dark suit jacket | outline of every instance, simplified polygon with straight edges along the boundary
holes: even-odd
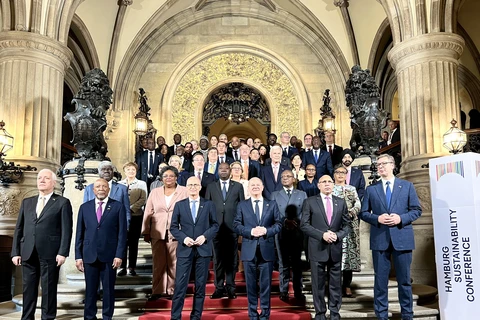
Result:
[[[192,172],[193,170],[193,166],[192,159],[188,158],[185,158],[185,156],[183,162],[182,167],[183,169],[188,172]]]
[[[225,154],[224,156],[223,154],[224,159],[224,163],[225,162],[229,164],[233,163],[234,161],[234,159],[232,157]],[[223,157],[219,155],[219,160],[217,161],[220,161],[220,157]]]
[[[202,179],[201,182],[202,188],[200,192],[200,197],[204,198],[206,193],[206,188],[208,184],[215,181],[215,176],[204,171],[202,175]],[[178,184],[182,186],[186,186],[186,181],[187,183],[188,178],[194,176],[194,172],[187,172],[183,171],[180,175],[177,181]]]
[[[84,263],[94,263],[97,259],[102,262],[109,264],[116,258],[124,258],[124,252],[126,247],[127,231],[127,221],[124,206],[118,201],[108,198],[101,220],[97,221],[95,204],[95,200],[88,201],[80,206],[77,223],[77,227],[75,249],[75,259],[83,259]]]
[[[38,196],[26,198],[22,202],[15,229],[12,247],[11,256],[21,256],[22,260],[28,260],[35,248],[39,257],[45,259],[55,259],[56,255],[69,256],[70,245],[72,234],[72,207],[68,199],[53,193],[37,220],[36,209]]]
[[[256,177],[260,178],[261,176],[261,171],[259,162],[249,159],[248,166],[248,180],[254,177]]]
[[[215,206],[212,202],[200,197],[200,201],[195,222],[193,220],[189,202],[189,198],[184,199],[176,203],[174,209],[171,222],[170,231],[174,237],[178,240],[177,253],[176,251],[177,257],[189,257],[193,248],[185,245],[184,241],[187,236],[194,240],[199,236],[204,235],[206,239],[205,243],[197,248],[199,255],[203,257],[207,257],[212,256],[213,249],[212,240],[215,236],[219,227],[216,218]]]
[[[332,195],[332,205],[333,213],[331,222],[329,225],[327,218],[325,209],[321,198],[322,194],[317,195],[319,196],[309,197],[305,202],[302,215],[301,226],[301,230],[309,237],[308,242],[308,249],[310,261],[327,262],[330,258],[335,262],[341,261],[342,253],[342,239],[348,235],[350,231],[349,223],[350,219],[345,201],[338,197]],[[323,238],[323,234],[329,230],[337,234],[337,242],[329,244]]]
[[[231,158],[235,161],[236,161],[235,157],[234,156],[234,149],[232,148],[228,148],[227,151],[226,155]],[[238,160],[240,160],[240,150],[238,149],[237,148]]]
[[[253,198],[239,202],[237,207],[237,211],[234,223],[234,228],[237,234],[242,236],[242,241],[241,260],[246,261],[250,261],[254,259],[258,244],[260,249],[263,259],[267,261],[275,261],[275,234],[279,233],[281,229],[280,213],[276,204],[275,201],[270,201],[264,198],[263,201],[263,211],[260,223],[258,223],[252,204]],[[251,236],[251,230],[258,226],[264,226],[267,230],[267,234],[261,238]]]
[[[218,169],[220,164],[221,163],[217,160],[214,173],[213,174],[215,178],[215,180],[218,180],[219,178],[218,173]],[[208,161],[206,162],[205,163],[204,168],[204,172],[208,172],[210,164]]]
[[[175,151],[174,145],[172,145],[168,147],[170,155],[174,155],[175,154],[174,150]],[[180,146],[184,147],[185,146],[181,144],[178,146]]]
[[[109,198],[118,201],[122,203],[125,209],[127,220],[127,227],[129,226],[131,218],[130,207],[130,203],[128,193],[128,187],[122,184],[112,181],[112,187],[110,191]],[[95,199],[95,195],[93,191],[93,185],[95,184],[90,184],[85,188],[84,195],[83,203]]]
[[[282,156],[288,158],[290,160],[294,153],[299,153],[298,149],[294,147],[289,146],[286,153],[283,146],[282,147]]]
[[[351,168],[350,180],[349,185],[351,185],[355,187],[360,200],[362,200],[365,192],[365,179],[362,170],[355,168]]]
[[[314,178],[311,184],[307,179],[300,181],[299,180],[298,187],[297,185],[298,190],[302,190],[302,191],[306,192],[308,198],[309,197],[314,196],[319,194],[320,192],[318,188],[318,179]]]
[[[335,144],[334,143],[333,152],[333,156],[331,156],[332,164],[334,168],[336,165],[341,163],[342,158],[341,158],[343,150],[343,148],[342,147]],[[321,147],[321,150],[327,151],[328,153],[327,146],[325,145]]]
[[[262,168],[261,173],[261,179],[264,185],[264,189],[263,194],[265,198],[271,200],[271,193],[282,189],[281,175],[284,170],[290,170],[290,168],[281,164],[280,163],[278,173],[277,180],[275,183],[275,179],[272,166],[270,165],[266,165]]]
[[[331,158],[329,153],[325,151],[320,149],[317,163],[314,156],[313,150],[309,151],[304,154],[303,164],[305,167],[309,164],[314,164],[316,168],[316,178],[318,179],[325,174],[329,175],[333,177],[333,167]]]
[[[283,223],[285,219],[295,220],[299,226],[300,224],[304,202],[308,198],[305,192],[294,188],[289,198],[284,188],[282,189],[278,191],[274,191],[272,194],[272,199],[276,202],[279,209],[281,220]],[[282,231],[279,235],[280,239],[285,237],[285,239],[295,234],[294,232],[283,232],[288,230],[282,229]],[[300,251],[303,248],[299,248]]]
[[[422,212],[417,194],[412,183],[395,177],[391,199],[390,208],[387,208],[385,192],[381,180],[375,184],[367,187],[362,204],[362,209],[359,215],[361,219],[371,224],[370,233],[370,250],[386,250],[391,241],[395,250],[399,251],[406,250],[412,250],[415,248],[414,237],[414,233],[412,225],[413,221],[419,218]],[[397,213],[401,218],[401,224],[391,227],[378,223],[378,216],[384,213]]]
[[[291,168],[291,163],[290,158],[289,158],[282,156],[281,162],[279,162],[283,165],[289,167],[287,168]],[[266,158],[264,166],[272,165],[271,164],[271,158]]]
[[[146,182],[152,182],[148,180],[148,175],[149,151],[147,150],[148,151],[143,151],[138,157],[136,160],[137,162],[138,168],[136,178]],[[154,162],[153,169],[154,167],[153,178],[149,180],[155,179],[155,178],[159,173],[158,166],[164,161],[163,156],[160,152],[155,151]]]
[[[400,128],[397,128],[393,134],[391,138],[391,143],[394,143],[400,141]]]
[[[231,180],[229,180],[227,195],[225,200],[223,199],[222,188],[222,180],[209,184],[206,189],[205,199],[210,200],[214,203],[216,210],[216,217],[220,228],[227,228],[229,231],[234,232],[233,223],[236,214],[237,206],[239,202],[245,199],[243,186],[239,183]]]

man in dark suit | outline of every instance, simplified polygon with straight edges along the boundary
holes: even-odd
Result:
[[[190,177],[194,176],[198,178],[201,182],[202,188],[200,191],[200,196],[204,198],[206,192],[206,188],[208,184],[215,181],[215,176],[205,171],[204,170],[205,161],[202,152],[198,152],[193,155],[193,160],[194,172],[182,172],[177,180],[179,185],[186,186],[187,181]]]
[[[187,181],[187,186],[189,194],[188,198],[180,201],[175,205],[171,223],[170,231],[179,244],[176,251],[177,259],[175,289],[172,302],[171,317],[172,320],[181,320],[185,297],[192,267],[195,267],[195,290],[192,309],[190,319],[195,320],[201,320],[205,296],[206,283],[208,276],[208,268],[212,253],[212,246],[213,240],[218,230],[218,224],[216,218],[215,206],[212,202],[200,197],[199,194],[201,187],[200,180],[195,177],[190,177]]]
[[[109,161],[103,161],[99,164],[98,169],[99,177],[107,181],[109,185],[109,192],[108,197],[122,203],[125,209],[126,216],[127,222],[127,229],[130,222],[130,203],[128,195],[128,188],[124,185],[117,182],[113,180],[114,173],[116,170],[115,166]],[[85,189],[84,194],[83,203],[95,199],[94,184],[89,184]]]
[[[218,152],[216,147],[211,147],[208,149],[207,156],[207,160],[204,166],[204,171],[214,175],[215,176],[215,180],[218,180],[218,166],[220,162],[219,163],[218,156]]]
[[[304,135],[304,148],[301,149],[300,154],[302,157],[303,159],[303,154],[307,152],[312,150],[312,141],[313,137],[312,134],[308,133]]]
[[[342,147],[335,144],[335,133],[331,131],[327,131],[326,133],[325,131],[325,145],[322,146],[321,149],[328,152],[330,155],[333,167],[337,166],[336,165],[341,163],[341,156],[343,151]]]
[[[57,286],[60,267],[65,261],[69,254],[72,231],[72,207],[69,200],[53,193],[56,182],[55,173],[47,169],[42,169],[37,176],[37,188],[39,192],[38,196],[30,197],[23,200],[17,220],[11,252],[12,261],[15,266],[22,266],[23,278],[23,302],[22,319],[34,319],[38,295],[38,286],[41,279],[42,293],[42,319],[55,319],[57,310]]]
[[[272,192],[272,200],[275,200],[279,209],[281,220],[283,224],[281,231],[276,238],[276,246],[279,259],[280,285],[280,299],[283,301],[289,301],[289,295],[288,290],[291,270],[293,275],[293,281],[294,297],[300,301],[305,301],[305,297],[302,292],[302,279],[301,256],[303,245],[303,234],[300,228],[300,223],[303,205],[307,197],[306,193],[294,188],[294,183],[295,179],[291,170],[286,170],[282,172],[281,179],[283,187],[281,190]]]
[[[387,141],[387,145],[390,145],[395,143],[400,142],[400,131],[399,126],[397,121],[391,120],[387,123],[391,131]],[[394,157],[396,167],[398,168],[400,167],[401,159],[401,148],[399,144],[398,146],[394,147],[392,147],[392,149],[388,151],[388,155],[389,154]]]
[[[347,169],[346,184],[351,185],[355,187],[360,200],[362,201],[365,190],[365,180],[362,169],[353,168],[351,165],[355,159],[355,153],[350,149],[344,149],[342,153],[341,160],[343,166]]]
[[[361,219],[371,224],[370,233],[370,246],[372,253],[375,274],[374,295],[374,310],[378,319],[388,319],[388,281],[391,263],[390,258],[392,258],[395,268],[398,285],[398,293],[401,309],[401,319],[406,320],[413,319],[413,303],[410,272],[410,267],[412,260],[412,251],[415,247],[412,223],[421,216],[422,211],[413,183],[397,178],[393,175],[394,165],[394,158],[389,155],[382,155],[377,158],[378,172],[382,180],[366,188],[362,205],[362,209],[359,215]]]
[[[310,164],[314,164],[316,168],[316,177],[317,179],[326,174],[333,176],[333,167],[331,158],[329,153],[325,151],[320,149],[321,143],[320,137],[316,136],[312,139],[313,148],[311,151],[304,153],[303,164],[306,165]]]
[[[219,164],[219,182],[211,183],[207,186],[205,199],[213,201],[215,205],[217,221],[219,225],[219,229],[217,234],[213,240],[215,280],[215,291],[211,296],[212,299],[216,299],[221,298],[226,295],[231,299],[236,299],[235,286],[235,275],[238,262],[238,237],[233,228],[233,221],[235,216],[238,203],[245,199],[243,187],[240,183],[230,180],[231,169],[227,162]]]
[[[282,132],[280,136],[281,145],[282,149],[282,156],[287,158],[288,159],[292,159],[290,158],[294,155],[292,154],[298,153],[298,149],[290,145],[290,133],[286,132]]]
[[[181,166],[184,170],[189,172],[193,171],[193,167],[192,160],[190,157],[186,157],[185,152],[185,147],[181,146],[178,146],[176,150],[176,155],[180,157],[181,165]]]
[[[218,157],[219,164],[225,162],[229,164],[233,163],[234,161],[234,159],[228,156],[227,155],[227,146],[225,142],[221,141],[219,141],[217,145]]]
[[[240,140],[238,137],[234,136],[231,140],[231,150],[228,150],[226,155],[234,159],[234,161],[239,161],[240,159],[240,154],[239,150],[240,146]]]
[[[181,135],[177,133],[173,136],[174,144],[170,146],[169,147],[170,154],[176,154],[176,151],[177,147],[182,146],[184,146],[181,143],[182,139]]]
[[[155,141],[151,138],[147,138],[147,150],[141,153],[136,160],[137,166],[138,164],[137,179],[147,182],[147,189],[155,179],[159,173],[158,168],[159,164],[163,161],[163,155],[155,150]]]
[[[270,200],[271,198],[271,193],[282,189],[281,175],[283,171],[291,169],[289,167],[285,166],[280,163],[282,155],[282,149],[278,144],[272,147],[270,153],[271,161],[270,165],[265,165],[261,171],[261,179],[263,182],[264,188],[263,193],[264,197]]]
[[[271,201],[262,197],[263,187],[262,181],[258,178],[252,178],[249,182],[248,188],[251,198],[240,202],[237,208],[237,213],[234,222],[234,227],[237,234],[242,236],[242,242],[241,259],[244,265],[247,289],[248,305],[248,312],[250,319],[269,319],[270,315],[270,299],[273,265],[275,258],[275,253],[274,238],[281,228],[280,214],[275,201]],[[259,283],[260,303],[261,313],[257,312],[258,301],[257,280]],[[257,278],[257,271],[260,273]]]
[[[340,309],[342,301],[341,267],[342,253],[342,239],[346,237],[350,231],[349,226],[349,218],[346,204],[344,200],[338,197],[332,195],[334,184],[332,178],[328,175],[324,175],[319,179],[318,186],[320,192],[319,196],[309,197],[305,202],[302,214],[301,229],[308,237],[308,249],[312,274],[312,287],[315,311],[315,320],[326,320],[325,287],[325,283],[328,276],[329,282],[329,301],[330,319],[335,320],[340,320]]]
[[[260,165],[258,162],[250,159],[250,149],[247,144],[243,145],[239,148],[240,152],[240,162],[242,166],[243,170],[244,177],[247,181],[248,180],[254,177],[260,177],[261,174]]]
[[[125,253],[127,236],[127,223],[125,209],[121,203],[108,197],[109,191],[109,183],[103,179],[98,179],[94,184],[93,190],[96,198],[87,202],[80,206],[77,223],[75,250],[76,266],[79,271],[85,273],[85,283],[86,281],[84,319],[96,319],[97,309],[96,300],[99,281],[103,283],[103,299],[102,318],[108,320],[112,319],[115,303],[114,290],[116,275],[116,269],[120,267]]]

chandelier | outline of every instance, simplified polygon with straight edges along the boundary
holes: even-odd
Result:
[[[210,99],[205,106],[203,116],[203,120],[208,123],[216,120],[220,118],[230,121],[238,125],[249,120],[250,118],[257,119],[261,119],[265,121],[270,121],[270,116],[267,104],[260,94],[256,92],[242,83],[233,82],[213,93]]]

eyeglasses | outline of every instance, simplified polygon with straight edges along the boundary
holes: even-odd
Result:
[[[347,173],[348,172],[340,171],[334,171],[335,175],[336,174],[346,175]]]
[[[285,175],[280,178],[284,179],[292,178],[295,176],[291,175]]]
[[[173,175],[164,175],[161,177],[165,179],[166,178],[174,178],[177,176]]]
[[[197,162],[203,162],[206,160],[202,159],[195,159],[192,161]]]
[[[323,181],[319,181],[319,183],[326,184],[333,184],[333,181],[329,180],[321,180]]]
[[[186,187],[189,188],[197,188],[201,186],[200,184],[187,184]]]
[[[233,167],[230,169],[235,170],[240,170],[243,168],[237,167]]]
[[[377,163],[378,168],[379,167],[383,167],[387,165],[388,164],[394,163],[392,162],[381,162]]]

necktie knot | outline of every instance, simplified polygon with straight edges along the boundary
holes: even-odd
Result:
[[[390,181],[387,181],[386,184],[386,188],[385,192],[386,198],[387,208],[390,208],[391,199],[392,195],[392,192],[390,186]]]
[[[99,223],[101,219],[102,215],[102,206],[104,202],[103,201],[99,201],[98,203],[99,205],[96,212],[97,222]]]
[[[325,197],[326,203],[326,212],[328,223],[330,224],[332,219],[333,213],[332,205],[330,199],[332,199],[328,196]]]

